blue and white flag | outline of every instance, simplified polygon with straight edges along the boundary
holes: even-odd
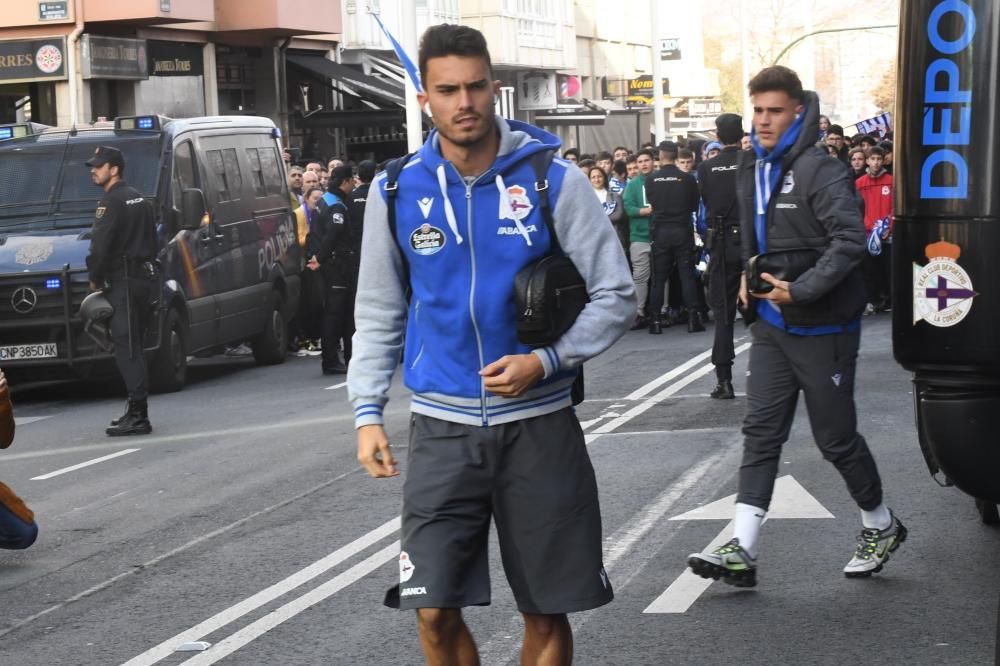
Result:
[[[373,12],[369,6],[369,11],[391,43],[396,54],[406,71],[411,81],[418,92],[422,92],[423,90],[420,80],[419,73],[412,60],[391,33],[382,22],[377,13]]]
[[[884,137],[893,127],[892,119],[890,113],[886,112],[876,116],[856,123],[855,127],[858,133],[867,135],[877,132],[880,137]]]

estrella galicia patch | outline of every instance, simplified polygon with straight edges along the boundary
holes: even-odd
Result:
[[[409,240],[412,248],[417,254],[427,256],[438,253],[446,244],[446,236],[442,230],[425,222],[412,233]]]

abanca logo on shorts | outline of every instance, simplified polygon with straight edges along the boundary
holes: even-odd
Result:
[[[408,587],[402,589],[400,597],[406,597],[423,595],[427,595],[426,587]]]

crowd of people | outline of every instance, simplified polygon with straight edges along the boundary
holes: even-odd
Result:
[[[647,328],[654,334],[674,324],[686,324],[692,333],[704,330],[702,322],[713,317],[705,294],[709,290],[707,270],[711,255],[709,239],[710,224],[706,202],[689,196],[687,203],[689,211],[671,211],[665,216],[690,221],[691,236],[690,253],[677,252],[676,260],[668,260],[665,241],[661,242],[661,261],[658,268],[655,259],[657,242],[651,242],[651,228],[656,229],[656,205],[650,205],[648,181],[656,181],[656,174],[667,168],[689,174],[695,183],[699,182],[702,172],[699,167],[723,152],[723,143],[681,136],[675,141],[667,140],[655,145],[649,142],[633,150],[620,145],[611,150],[585,154],[575,148],[566,149],[562,155],[565,160],[575,163],[589,179],[617,234],[633,272],[639,304],[633,329]],[[890,269],[892,202],[892,134],[856,134],[848,138],[840,125],[832,124],[826,116],[820,116],[820,133],[816,143],[849,169],[858,194],[868,236],[868,253],[863,263],[868,300],[865,315],[891,310]],[[742,151],[752,151],[749,133],[741,130],[737,144]],[[677,226],[660,226],[664,234]],[[695,293],[685,294],[686,281]],[[669,193],[661,202],[670,206]]]

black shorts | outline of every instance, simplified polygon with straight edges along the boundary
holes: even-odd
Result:
[[[457,608],[491,603],[488,555],[488,536],[491,517],[495,519],[504,569],[521,613],[560,614],[596,608],[613,600],[613,590],[603,567],[601,518],[596,481],[581,428],[572,408],[567,408],[551,414],[491,427],[462,425],[422,415],[412,415],[407,475],[404,486],[399,585],[387,592],[385,605],[396,608]]]

